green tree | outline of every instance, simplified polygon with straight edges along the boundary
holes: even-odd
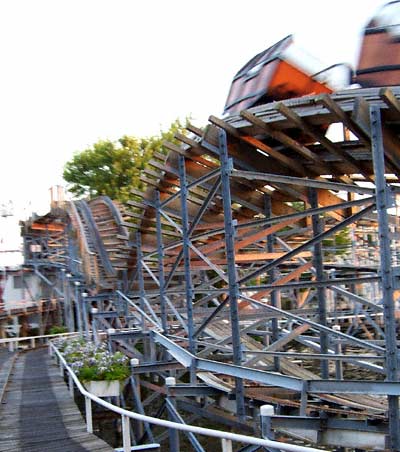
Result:
[[[162,145],[163,141],[175,142],[174,134],[178,132],[183,133],[185,127],[178,118],[171,125],[167,131],[160,131],[160,135],[142,138],[130,136],[124,136],[116,141],[100,140],[91,147],[80,152],[75,153],[72,159],[65,164],[63,174],[64,180],[70,184],[69,191],[79,197],[94,197],[107,194],[111,199],[124,202],[131,198],[130,192],[131,188],[144,189],[143,184],[140,180],[140,175],[156,151],[162,153],[166,152]]]

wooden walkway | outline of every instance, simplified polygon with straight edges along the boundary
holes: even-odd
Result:
[[[23,353],[18,356],[0,408],[0,452],[57,452],[81,452],[88,451],[105,452],[114,450],[105,442],[94,435],[87,433],[85,423],[77,407],[71,397],[63,380],[59,375],[58,368],[51,362],[46,349],[42,348]]]
[[[7,348],[1,347],[0,350],[0,403],[2,402],[5,392],[7,385],[8,380],[13,364],[15,357],[15,353],[9,352]]]

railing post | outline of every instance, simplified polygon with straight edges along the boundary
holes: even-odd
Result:
[[[68,374],[68,381],[69,391],[72,398],[74,398],[74,384],[72,376],[69,372]]]
[[[31,346],[31,348],[35,348],[35,338],[31,338],[30,340]]]
[[[232,441],[229,439],[222,438],[221,440],[222,452],[233,452]]]
[[[9,348],[9,352],[14,352],[14,342],[10,341],[9,343],[8,350]]]
[[[64,377],[64,366],[62,361],[60,358],[59,363],[59,368],[60,376],[63,377]]]
[[[89,433],[93,433],[93,428],[92,411],[91,400],[89,397],[85,396],[85,414],[86,418],[87,432]]]
[[[130,379],[132,387],[133,399],[136,404],[136,409],[140,414],[144,414],[144,411],[141,406],[141,397],[140,374],[135,374],[133,369],[139,365],[139,359],[135,358],[130,359],[131,370],[132,370]],[[135,425],[135,437],[140,438],[142,437],[144,432],[143,429],[143,425],[146,429],[148,435],[149,433],[148,425],[139,421],[136,421],[134,425]],[[151,436],[151,430],[150,433]]]
[[[123,446],[123,451],[126,452],[130,452],[131,450],[130,426],[130,421],[128,416],[122,415],[121,418],[122,426]]]
[[[273,405],[266,405],[261,405],[260,409],[261,423],[261,427],[262,437],[265,439],[274,440],[275,436],[271,424],[271,417],[275,413]],[[278,452],[276,449],[268,448],[269,452]]]
[[[117,331],[113,328],[109,328],[107,329],[108,343],[108,348],[110,353],[114,353],[113,346],[111,335],[112,335]]]

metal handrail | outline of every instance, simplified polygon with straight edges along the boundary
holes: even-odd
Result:
[[[44,339],[48,342],[51,339],[59,337],[69,337],[80,334],[76,332],[67,332],[65,333],[61,333],[45,335],[35,336],[20,337],[6,338],[0,339],[0,344],[8,344],[10,351],[14,351],[14,346],[16,342],[30,341],[31,348],[35,348],[36,342],[37,340]]]
[[[272,448],[290,452],[325,452],[320,449],[283,443],[276,441],[254,437],[201,427],[160,419],[126,410],[110,403],[94,395],[87,391],[67,363],[54,344],[50,342],[50,353],[54,352],[59,360],[60,368],[60,372],[64,373],[64,368],[68,373],[70,385],[75,384],[80,392],[85,398],[85,403],[87,430],[89,433],[93,433],[93,428],[91,406],[91,400],[106,408],[122,416],[123,452],[131,451],[129,419],[150,423],[164,427],[190,432],[197,434],[219,438],[223,440],[233,441]]]

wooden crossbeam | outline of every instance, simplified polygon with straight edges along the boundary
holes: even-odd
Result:
[[[307,120],[301,117],[293,110],[287,107],[284,103],[280,102],[276,104],[276,109],[292,123],[299,128],[312,137],[315,141],[320,143],[330,152],[348,164],[354,173],[360,173],[360,165],[354,158],[346,153],[341,148],[337,146],[331,141],[315,126],[307,122]],[[366,178],[370,179],[369,174],[363,174]]]
[[[272,286],[286,284],[293,280],[298,278],[304,273],[309,271],[312,268],[313,264],[312,262],[307,262],[294,270],[290,273],[272,282]],[[263,290],[252,296],[254,299],[259,301],[266,296],[271,293],[272,289]]]
[[[226,122],[214,116],[210,116],[209,120],[214,124],[219,127],[225,130],[229,134],[234,137],[248,144],[257,149],[259,149],[267,154],[276,160],[281,164],[299,174],[304,175],[306,174],[305,170],[301,164],[277,151],[256,138],[251,136],[242,135],[241,132]]]
[[[241,116],[252,124],[256,126],[263,131],[276,140],[280,142],[286,146],[292,149],[306,159],[313,162],[319,162],[320,159],[318,155],[300,143],[281,131],[275,130],[272,126],[268,125],[255,115],[249,111],[245,110],[240,113]]]
[[[385,103],[389,109],[394,115],[396,117],[400,118],[400,102],[395,96],[393,92],[390,88],[383,88],[379,91],[379,95],[381,98]]]

